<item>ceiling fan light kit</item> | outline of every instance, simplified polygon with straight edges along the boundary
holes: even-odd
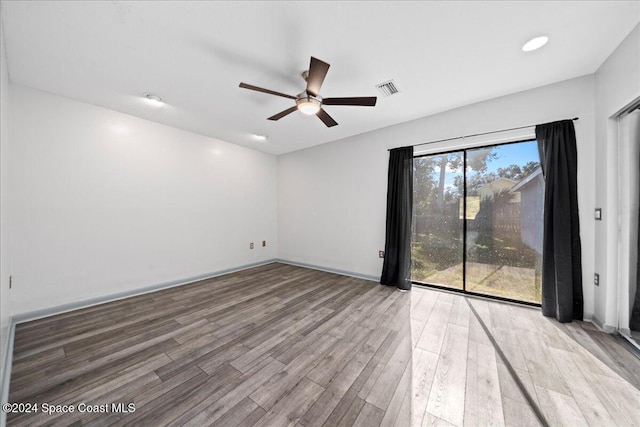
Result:
[[[309,70],[302,73],[303,79],[307,82],[306,90],[296,96],[289,95],[255,86],[241,82],[239,87],[286,98],[294,100],[296,105],[272,116],[267,119],[269,120],[276,121],[289,114],[297,110],[306,115],[315,115],[328,127],[336,126],[338,124],[321,106],[326,105],[367,106],[375,106],[377,99],[376,97],[353,97],[331,98],[322,98],[319,94],[320,89],[330,66],[329,64],[316,58],[311,57]]]
[[[321,99],[316,98],[311,96],[304,96],[296,99],[296,104],[298,109],[304,114],[309,115],[313,115],[317,114],[321,107],[321,103],[322,103]]]

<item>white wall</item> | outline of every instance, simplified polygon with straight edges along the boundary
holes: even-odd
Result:
[[[11,92],[11,172],[13,315],[101,297],[271,259],[276,255],[276,160],[274,156],[62,97],[15,85]],[[249,250],[249,242],[256,242],[256,249]],[[257,244],[267,239],[267,248]]]
[[[10,313],[9,277],[10,273],[9,234],[9,206],[8,201],[9,153],[8,149],[9,143],[9,85],[4,36],[1,16],[0,18],[0,379],[2,379],[4,366],[2,362],[4,359]]]
[[[596,290],[595,321],[608,330],[616,329],[618,325],[619,260],[618,253],[619,235],[618,237],[619,215],[618,209],[619,185],[625,186],[627,182],[623,179],[619,181],[617,121],[615,117],[621,110],[640,97],[640,24],[633,30],[595,73],[596,89],[596,114],[595,118],[596,154],[598,161],[596,188],[596,205],[603,208],[603,219],[596,227],[595,253],[596,271],[600,273],[601,283]]]
[[[593,173],[595,164],[594,149],[594,77],[591,75],[467,106],[439,114],[278,157],[278,257],[286,260],[356,273],[379,278],[383,264],[377,252],[384,248],[386,190],[388,148],[417,144],[428,141],[576,117],[581,118],[575,123],[578,147],[579,202],[582,240],[585,318],[591,318],[594,305],[593,287],[594,229],[593,215],[595,177]]]

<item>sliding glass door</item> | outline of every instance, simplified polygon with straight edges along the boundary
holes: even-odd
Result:
[[[414,161],[414,210],[412,256],[412,277],[415,282],[445,287],[485,295],[533,303],[540,303],[540,290],[542,235],[543,180],[535,141],[519,142],[416,157]]]

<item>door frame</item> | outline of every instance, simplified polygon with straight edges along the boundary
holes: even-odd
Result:
[[[640,149],[637,142],[631,140],[629,129],[631,124],[629,115],[640,109],[640,99],[637,99],[616,116],[617,125],[616,127],[618,152],[617,157],[617,182],[618,186],[617,199],[617,250],[618,254],[617,265],[617,330],[624,335],[630,336],[630,321],[632,306],[630,291],[631,282],[636,280],[638,272],[636,271],[637,253],[638,230],[638,211],[640,204],[638,197],[638,188],[640,184],[640,174],[638,170],[638,156]]]

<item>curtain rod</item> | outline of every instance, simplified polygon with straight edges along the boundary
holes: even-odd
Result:
[[[435,143],[467,138],[503,132],[528,128],[537,125],[529,125],[527,126],[523,126],[505,129],[499,130],[480,133],[462,136],[450,138],[431,141],[423,143],[415,144],[413,147],[430,144]],[[579,117],[569,119],[573,121],[579,120]],[[389,148],[388,151],[392,151]]]

